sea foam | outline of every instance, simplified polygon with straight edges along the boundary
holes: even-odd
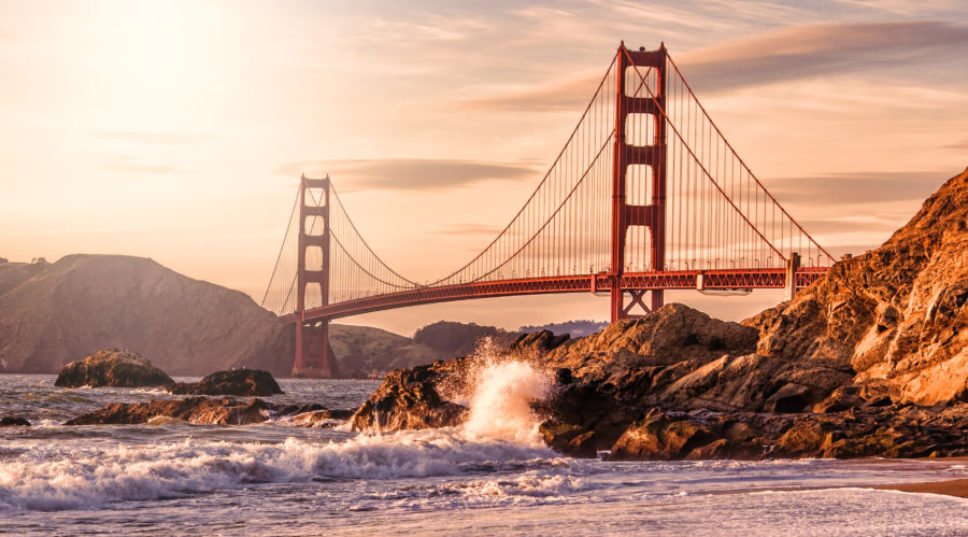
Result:
[[[73,448],[53,446],[36,449],[5,461],[0,468],[0,510],[57,510],[89,508],[120,501],[172,498],[237,487],[243,484],[267,482],[286,483],[333,479],[390,479],[485,474],[510,469],[547,467],[557,456],[549,449],[485,439],[471,441],[454,429],[443,429],[360,436],[341,442],[318,442],[290,439],[280,444],[232,443],[191,440],[153,445]]]

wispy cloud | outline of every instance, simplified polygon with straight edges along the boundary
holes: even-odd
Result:
[[[188,145],[209,139],[204,135],[185,133],[169,133],[147,132],[123,131],[94,131],[90,133],[99,137],[149,144],[177,146],[184,145]]]
[[[496,235],[501,231],[501,227],[473,224],[455,224],[435,231],[436,234],[451,235],[462,235],[466,236],[471,235]]]
[[[703,88],[704,92],[721,91],[748,86],[856,71],[866,71],[887,66],[916,65],[925,60],[935,61],[968,55],[968,27],[941,21],[916,21],[863,24],[827,24],[789,28],[704,49],[684,56],[681,61],[684,75],[690,82]]]
[[[787,28],[702,49],[677,58],[686,79],[705,94],[786,81],[905,65],[918,65],[921,70],[926,63],[938,62],[968,56],[968,27],[941,21],[917,21],[864,24],[825,24]],[[466,106],[490,109],[543,112],[572,110],[588,102],[602,74],[585,74],[574,78],[535,86],[491,89],[488,95],[462,98],[459,103]]]
[[[894,231],[898,226],[897,222],[891,219],[881,218],[862,218],[844,217],[846,218],[814,219],[798,220],[799,224],[810,233],[816,235],[820,234],[841,233],[846,229],[852,232],[860,232],[886,234]]]
[[[910,171],[908,172],[884,172],[850,173],[780,179],[769,182],[768,188],[782,203],[801,204],[813,204],[826,206],[925,199],[950,177],[950,173],[934,171]],[[857,221],[858,224],[873,223],[868,221],[863,222]]]
[[[573,111],[586,105],[602,77],[601,73],[563,82],[556,82],[539,86],[498,90],[493,91],[491,95],[485,96],[465,98],[460,101],[461,105],[479,109],[542,112]]]
[[[945,146],[946,148],[960,150],[968,150],[968,138],[961,141],[953,144]]]
[[[165,164],[153,164],[144,162],[135,157],[126,156],[113,159],[103,165],[104,169],[111,171],[136,174],[164,174],[173,172],[176,166]]]
[[[300,161],[283,164],[275,170],[278,174],[297,176],[303,173],[312,174],[326,173],[339,178],[339,183],[353,188],[392,190],[442,190],[466,186],[490,180],[514,180],[533,177],[536,171],[529,167],[509,164],[451,159],[368,159],[362,160]]]

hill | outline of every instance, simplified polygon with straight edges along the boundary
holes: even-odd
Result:
[[[288,376],[291,370],[293,337],[292,329],[245,294],[210,283],[185,277],[147,258],[109,255],[68,255],[54,263],[0,263],[0,372],[56,373],[61,366],[105,348],[127,348],[142,354],[170,375],[205,375],[214,371],[240,367],[270,370],[275,376]],[[480,337],[491,336],[507,339],[512,335],[492,327],[441,321],[418,330],[412,339],[372,327],[332,324],[330,332],[335,376],[363,378],[384,375],[387,371],[471,353]]]
[[[69,255],[54,263],[0,263],[0,356],[7,372],[52,373],[68,362],[82,358],[102,348],[119,347],[136,350],[171,375],[197,375],[240,366],[270,370],[275,374],[288,373],[286,363],[290,342],[283,325],[272,313],[262,309],[248,295],[209,283],[185,277],[149,259],[125,256],[91,255]]]

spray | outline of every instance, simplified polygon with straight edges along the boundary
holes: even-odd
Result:
[[[492,344],[485,341],[476,353],[480,364],[471,375],[468,419],[463,425],[463,435],[471,440],[497,439],[523,445],[534,446],[543,445],[538,429],[541,421],[532,408],[532,403],[544,399],[549,395],[551,383],[548,373],[537,368],[527,361],[497,352]]]

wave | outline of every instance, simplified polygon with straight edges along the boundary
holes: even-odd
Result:
[[[486,474],[570,465],[569,459],[560,458],[548,448],[518,445],[499,440],[469,440],[454,429],[405,432],[381,435],[361,435],[343,442],[316,443],[293,439],[275,445],[204,442],[196,440],[140,446],[123,445],[73,448],[61,446],[38,447],[4,462],[0,469],[0,510],[59,510],[88,508],[121,501],[165,499],[234,488],[247,483],[286,483],[354,479],[393,479]]]

